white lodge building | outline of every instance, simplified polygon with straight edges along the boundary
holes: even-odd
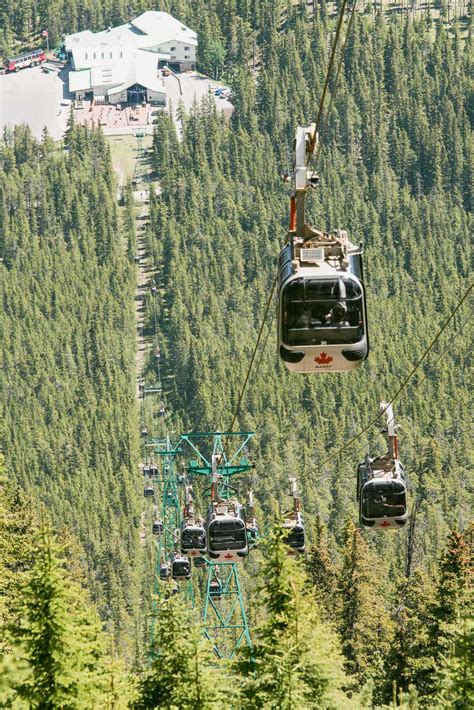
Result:
[[[69,74],[69,89],[77,99],[93,99],[111,103],[137,103],[166,104],[166,93],[158,75],[158,68],[167,65],[179,71],[194,70],[196,65],[197,34],[166,12],[147,11],[129,23],[97,33],[88,30],[67,36],[64,43],[72,68]]]

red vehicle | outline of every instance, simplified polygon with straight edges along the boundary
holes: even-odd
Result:
[[[16,57],[8,58],[4,60],[4,68],[6,72],[13,72],[23,68],[37,66],[46,60],[45,52],[41,49],[37,49],[23,54]]]

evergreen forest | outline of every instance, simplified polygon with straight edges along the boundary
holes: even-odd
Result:
[[[288,223],[290,188],[280,177],[292,167],[295,128],[315,120],[334,40],[336,15],[322,0],[309,12],[305,3],[280,0],[182,0],[157,2],[20,1],[0,4],[4,51],[47,23],[57,34],[114,25],[147,9],[166,9],[198,32],[198,68],[214,76],[219,68],[232,90],[233,116],[225,119],[210,94],[188,112],[177,106],[179,130],[170,112],[158,113],[148,160],[154,182],[145,234],[148,257],[155,270],[156,297],[144,301],[145,335],[157,331],[167,416],[158,418],[152,406],[140,413],[136,398],[137,207],[129,184],[120,201],[107,136],[76,124],[73,111],[62,143],[53,142],[46,129],[37,141],[25,125],[5,130],[0,145],[0,453],[0,708],[26,709],[277,708],[467,709],[474,705],[472,673],[472,544],[471,347],[472,35],[461,26],[419,17],[355,13],[339,73],[331,75],[322,126],[317,188],[308,197],[308,220],[321,230],[347,229],[354,243],[363,242],[370,343],[369,359],[351,373],[303,375],[288,372],[278,357],[274,303],[263,321]],[[142,532],[148,523],[141,470],[140,429],[143,420],[155,436],[234,429],[255,432],[248,454],[254,467],[236,486],[252,487],[262,538],[239,570],[252,639],[252,651],[243,647],[230,662],[217,663],[184,594],[155,596],[155,541]],[[400,453],[410,485],[408,526],[394,533],[359,528],[355,470],[366,455],[386,452],[378,403],[392,399],[399,427]],[[306,554],[289,557],[279,520],[288,501],[288,476],[297,477],[307,534]],[[243,400],[238,401],[262,323],[262,337]],[[151,351],[144,364],[145,382],[154,382],[156,363]],[[196,583],[196,610],[205,590]]]

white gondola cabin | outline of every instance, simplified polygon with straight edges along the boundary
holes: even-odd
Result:
[[[236,500],[226,500],[211,503],[208,510],[207,525],[208,555],[212,560],[222,562],[238,562],[248,555],[248,549],[247,532],[245,523],[243,507]]]
[[[339,232],[334,234],[318,233],[314,230],[317,235],[305,240],[295,237],[281,250],[279,260],[278,295],[279,353],[287,368],[295,372],[306,373],[347,371],[358,367],[368,355],[368,344],[365,296],[362,275],[361,250],[350,243],[345,232]]]
[[[144,487],[144,497],[149,498],[150,498],[154,497],[155,493],[154,487],[150,485],[148,485]]]
[[[205,554],[207,549],[206,532],[203,521],[196,519],[183,519],[181,526],[180,545],[182,553],[191,557],[201,557]]]
[[[176,554],[172,562],[171,571],[171,575],[173,579],[178,580],[185,580],[190,579],[191,575],[191,565],[190,560],[187,556],[177,555]]]
[[[171,576],[171,569],[170,565],[166,563],[162,563],[160,566],[159,574],[160,580],[164,581],[168,580]]]
[[[404,468],[398,457],[398,443],[397,428],[391,403],[381,402],[380,407],[382,413],[386,415],[387,424],[383,431],[387,436],[388,450],[386,455],[378,457],[367,456],[364,462],[359,464],[357,472],[357,498],[359,502],[359,512],[360,524],[365,528],[394,530],[404,527],[408,519],[407,484]]]
[[[368,456],[365,461],[358,466],[358,494],[360,523],[363,527],[379,529],[400,529],[405,526],[408,519],[407,487],[403,465],[397,460],[393,461],[388,457],[372,458]]]
[[[152,524],[152,534],[158,536],[162,534],[164,529],[164,527],[162,521],[158,520],[154,520]]]
[[[302,514],[299,512],[295,512],[289,517],[285,517],[282,526],[285,533],[285,542],[289,547],[291,552],[299,552],[301,553],[305,551],[305,529]]]
[[[214,598],[216,599],[220,599],[222,595],[222,590],[221,585],[219,580],[215,579],[214,579],[210,581],[209,588],[209,595]]]

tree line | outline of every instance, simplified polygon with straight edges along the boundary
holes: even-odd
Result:
[[[434,579],[428,584],[418,577],[416,591],[401,597],[396,628],[388,621],[379,592],[380,586],[371,584],[371,552],[351,521],[346,526],[341,568],[337,571],[330,560],[325,527],[318,520],[318,537],[305,563],[288,555],[281,528],[275,523],[263,546],[258,593],[259,621],[253,631],[253,650],[243,649],[225,668],[215,665],[210,645],[204,641],[196,614],[183,601],[181,595],[161,595],[151,647],[151,660],[138,669],[126,667],[101,622],[86,588],[84,570],[74,561],[75,538],[54,535],[47,512],[6,477],[2,468],[0,487],[1,588],[0,707],[5,708],[80,708],[148,710],[152,708],[337,708],[468,708],[474,693],[470,676],[468,604],[469,536],[451,532]]]

